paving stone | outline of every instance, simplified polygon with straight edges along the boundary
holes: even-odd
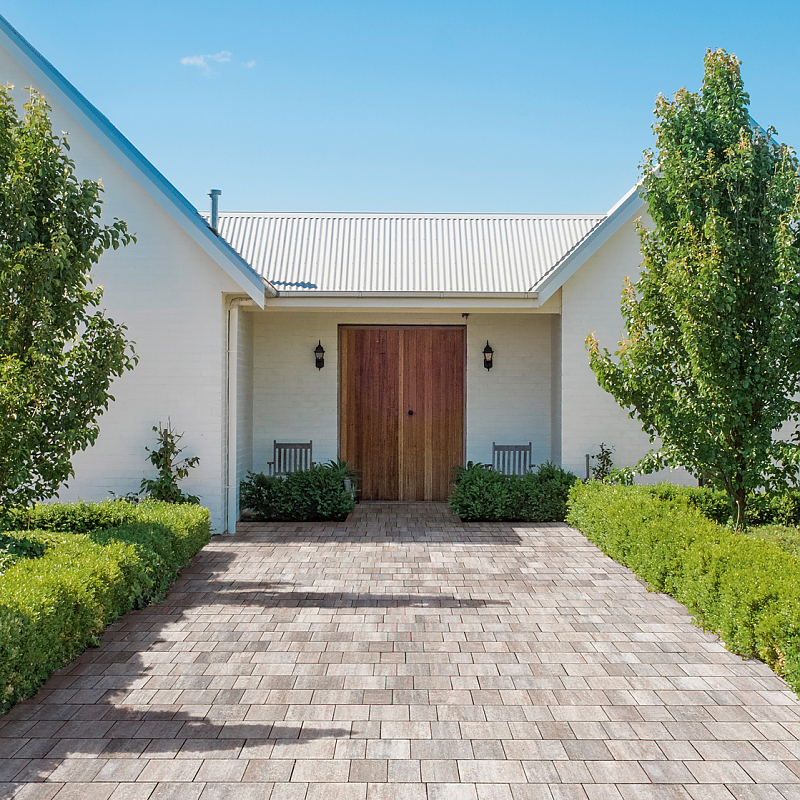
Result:
[[[217,537],[186,567],[162,603],[135,611],[107,628],[100,648],[88,651],[51,677],[40,692],[0,719],[0,795],[29,800],[268,800],[729,800],[800,800],[800,706],[784,683],[760,663],[728,654],[714,636],[696,629],[682,605],[647,588],[565,524],[460,523],[443,504],[363,504],[343,523],[243,523],[236,537]]]

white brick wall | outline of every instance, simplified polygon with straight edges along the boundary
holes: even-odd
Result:
[[[536,462],[551,458],[551,316],[546,314],[471,314],[465,322],[460,313],[420,314],[391,314],[328,312],[252,312],[254,328],[253,470],[265,471],[273,453],[273,441],[314,441],[313,457],[318,462],[336,458],[338,449],[338,324],[467,324],[467,460],[491,461],[491,443],[533,443]],[[490,371],[484,370],[482,350],[488,338],[495,351],[495,367]],[[319,371],[314,367],[313,349],[320,340],[325,348],[325,368]]]
[[[551,459],[551,316],[544,314],[474,314],[469,317],[467,344],[467,461],[491,462],[493,441],[499,444],[524,444],[532,441],[532,457],[535,464]],[[487,339],[494,350],[494,367],[488,371],[484,368],[482,355]]]
[[[614,353],[624,332],[620,303],[624,277],[636,280],[641,260],[638,237],[632,220],[626,224],[563,285],[562,293],[562,464],[583,478],[585,471],[585,454],[597,454],[601,442],[614,446],[613,458],[615,466],[634,465],[652,446],[637,421],[630,419],[625,411],[617,405],[613,398],[599,387],[590,368],[584,342],[587,335],[594,331],[601,346]],[[642,482],[665,480],[681,483],[695,482],[682,470],[642,478]]]
[[[236,285],[62,108],[50,98],[54,131],[67,131],[78,176],[102,180],[105,190],[104,219],[123,218],[138,238],[137,244],[104,254],[95,272],[95,281],[105,287],[104,307],[115,321],[126,324],[140,360],[134,371],[118,378],[111,387],[116,399],[100,420],[101,433],[95,446],[74,456],[75,478],[60,492],[63,499],[103,500],[110,490],[120,494],[138,490],[142,476],[154,476],[154,468],[146,460],[145,444],[152,447],[155,441],[152,426],[171,418],[173,426],[184,435],[185,456],[200,456],[200,463],[183,483],[184,490],[201,496],[202,503],[211,509],[213,525],[220,529],[221,501],[222,404],[225,330],[221,293],[240,291]],[[22,87],[36,84],[9,55],[0,49],[0,80],[16,85],[15,97],[23,102],[28,96]]]

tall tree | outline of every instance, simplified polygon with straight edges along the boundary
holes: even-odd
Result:
[[[599,382],[662,446],[644,457],[636,469],[647,473],[663,467],[685,467],[696,476],[705,476],[728,493],[736,526],[746,524],[746,493],[795,473],[797,446],[774,438],[785,422],[800,418],[800,405],[795,398],[800,388],[800,181],[794,150],[773,140],[774,129],[764,131],[750,119],[738,59],[723,50],[706,52],[703,86],[698,94],[681,89],[671,100],[659,95],[655,111],[656,151],[644,151],[641,192],[656,227],[639,226],[643,262],[638,282],[626,280],[621,305],[628,336],[620,342],[616,360],[590,335],[587,341],[591,366]]]
[[[71,457],[94,442],[99,432],[97,420],[113,399],[109,392],[111,381],[136,363],[124,329],[97,309],[102,297],[102,287],[91,288],[91,270],[105,250],[135,241],[122,220],[101,224],[101,183],[76,178],[66,138],[53,135],[49,115],[50,107],[34,89],[20,119],[7,87],[0,88],[0,344],[0,504],[24,504],[53,496],[60,485],[73,475]]]

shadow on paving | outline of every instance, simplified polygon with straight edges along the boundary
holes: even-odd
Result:
[[[396,607],[469,608],[509,604],[505,601],[459,598],[450,595],[306,592],[298,591],[287,583],[222,577],[243,553],[216,549],[213,545],[196,555],[161,602],[135,611],[110,625],[102,635],[100,647],[87,650],[49,678],[38,694],[17,704],[0,718],[0,781],[5,787],[43,781],[67,758],[207,758],[266,757],[258,752],[280,740],[291,740],[300,746],[315,739],[351,737],[350,724],[282,720],[288,704],[242,701],[247,689],[233,688],[239,675],[251,676],[251,654],[275,649],[276,639],[250,641],[232,630],[202,633],[207,619],[188,632],[200,632],[200,638],[182,639],[168,633],[183,632],[178,626],[202,615],[206,619],[240,606],[252,606],[276,622],[292,621],[293,613],[305,608],[387,609]],[[292,690],[295,677],[259,675],[261,695],[265,698],[268,690]],[[175,700],[157,704],[151,697],[162,688]],[[219,688],[219,675],[230,677],[231,688]],[[237,539],[231,536],[224,541],[235,544]]]
[[[275,641],[230,641],[210,635],[206,641],[214,643],[214,649],[204,649],[204,639],[190,641],[194,649],[181,648],[182,640],[161,633],[200,614],[212,615],[222,613],[221,606],[240,605],[256,593],[247,582],[247,592],[226,589],[227,582],[214,579],[213,574],[224,570],[238,555],[208,549],[197,554],[161,602],[132,612],[109,626],[102,635],[100,647],[88,649],[61,670],[55,671],[36,695],[22,701],[0,716],[0,785],[0,796],[10,785],[44,781],[63,758],[204,758],[212,751],[216,757],[236,758],[244,746],[257,749],[280,740],[292,740],[299,745],[316,739],[350,737],[350,727],[332,722],[307,723],[265,718],[285,714],[288,704],[273,703],[252,720],[241,718],[258,703],[240,704],[246,689],[213,689],[214,678],[226,674],[235,683],[237,663],[250,665],[241,655],[266,651]],[[156,704],[147,700],[153,689],[173,689],[177,702]],[[281,593],[267,592],[256,605],[280,607],[272,598]],[[290,689],[269,676],[259,676],[270,682],[270,689]],[[210,576],[205,591],[191,590],[206,575]],[[215,670],[213,664],[231,665],[229,669]],[[212,703],[207,700],[209,690],[217,694]]]
[[[384,609],[409,607],[432,608],[460,608],[473,609],[491,606],[509,606],[509,601],[500,600],[459,598],[447,595],[430,595],[406,593],[388,594],[333,592],[305,592],[279,589],[282,583],[238,580],[234,579],[229,581],[217,580],[208,581],[208,591],[212,593],[217,602],[226,605],[249,605],[267,608],[344,608],[369,610],[379,608]]]

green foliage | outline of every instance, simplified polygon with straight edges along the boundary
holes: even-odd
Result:
[[[726,524],[730,519],[730,506],[724,492],[706,487],[701,488],[697,487],[682,486],[664,482],[654,485],[643,487],[651,496],[659,500],[666,501],[699,511],[703,516],[722,525]]]
[[[798,692],[800,687],[800,561],[771,542],[757,540],[712,522],[686,503],[686,496],[679,493],[659,499],[650,488],[611,486],[594,481],[575,485],[571,491],[567,521],[578,528],[605,553],[631,569],[654,589],[667,593],[686,606],[705,629],[718,632],[728,649],[745,657],[761,657]]]
[[[180,569],[209,539],[209,511],[196,506],[176,506],[150,501],[131,507],[135,518],[119,526],[74,533],[64,529],[66,520],[73,518],[82,529],[89,518],[109,519],[115,516],[117,503],[81,504],[83,514],[74,512],[75,506],[62,512],[40,513],[39,519],[52,522],[53,530],[32,530],[3,536],[25,542],[30,554],[40,555],[17,560],[6,569],[0,581],[0,710],[35,691],[53,670],[61,667],[93,642],[106,625],[119,616],[159,598]]]
[[[0,552],[25,558],[36,558],[41,557],[44,553],[44,545],[39,542],[29,539],[21,535],[13,535],[0,533]]]
[[[470,462],[466,468],[461,468],[454,476],[455,490],[448,499],[453,513],[466,521],[502,521],[512,519],[520,505],[518,494],[514,492],[512,487],[517,485],[519,481],[494,470],[488,465]]]
[[[184,494],[177,483],[187,477],[189,470],[197,465],[200,459],[196,456],[183,459],[178,458],[185,448],[180,448],[178,445],[184,434],[177,434],[168,418],[168,425],[162,428],[161,424],[152,428],[157,433],[158,447],[152,450],[146,447],[150,461],[159,471],[156,479],[143,479],[141,483],[141,492],[154,499],[169,503],[184,503],[199,504],[198,496]]]
[[[530,472],[518,479],[520,484],[520,507],[518,519],[531,522],[560,522],[565,520],[569,492],[573,484],[578,480],[576,476],[548,461],[541,464],[535,472]]]
[[[604,442],[599,445],[599,452],[593,457],[596,463],[592,470],[592,477],[596,480],[605,481],[612,475],[613,467],[613,462],[611,454],[614,448],[606,446]]]
[[[674,485],[669,483],[660,483],[646,488],[656,499],[680,502],[687,506],[696,509],[707,518],[723,525],[731,523],[731,507],[724,492],[707,487],[700,488]],[[786,526],[797,526],[800,522],[800,490],[787,490],[781,493],[752,492],[747,497],[747,525],[763,525],[774,524]]]
[[[285,492],[284,481],[280,478],[259,473],[248,472],[247,478],[240,482],[240,504],[242,508],[252,511],[259,519],[272,521],[282,519],[285,508]]]
[[[73,474],[71,456],[94,443],[99,431],[97,420],[113,399],[109,391],[112,379],[133,368],[136,359],[124,328],[97,310],[102,298],[102,287],[91,288],[91,270],[105,250],[135,241],[122,221],[100,224],[102,187],[99,182],[76,179],[66,139],[52,134],[46,101],[33,89],[22,120],[18,117],[7,88],[0,86],[0,295],[3,301],[0,316],[0,475],[0,506],[23,505],[52,496]]]
[[[565,517],[567,500],[570,488],[577,479],[574,475],[549,462],[542,463],[536,471],[531,471],[522,476],[504,474],[493,470],[487,465],[470,463],[464,468],[457,468],[454,473],[455,489],[449,499],[452,511],[464,521],[515,521],[538,522],[563,521]]]
[[[800,491],[794,489],[781,492],[760,492],[752,493],[748,496],[747,513],[747,525],[764,525],[773,524],[787,526],[800,526]]]
[[[355,473],[343,462],[332,461],[326,464],[312,465],[308,470],[299,470],[288,474],[285,479],[252,472],[240,483],[240,499],[242,507],[249,509],[261,519],[267,521],[303,521],[344,520],[354,508],[355,504],[352,494],[345,490],[345,478],[354,481]]]
[[[745,533],[747,537],[771,542],[796,558],[800,559],[800,530],[796,526],[792,526],[775,524],[766,524],[768,525],[754,526],[749,527]]]
[[[14,563],[22,558],[37,558],[43,556],[45,548],[43,544],[20,535],[4,534],[0,533],[0,576],[4,572]]]
[[[763,131],[750,120],[738,59],[721,50],[706,53],[703,85],[700,94],[681,89],[672,100],[659,96],[655,111],[656,152],[646,151],[642,168],[642,193],[656,228],[639,227],[643,261],[639,282],[626,281],[621,305],[628,336],[619,345],[616,363],[591,334],[587,339],[591,365],[601,386],[638,420],[654,442],[658,436],[663,446],[645,457],[636,468],[644,473],[667,467],[685,467],[696,476],[704,475],[727,493],[739,527],[745,523],[747,493],[766,485],[774,487],[796,472],[798,445],[772,438],[787,420],[798,419],[800,310],[800,178],[794,150],[771,139],[774,130]]]
[[[72,503],[42,503],[27,507],[16,507],[0,509],[0,530],[23,530],[32,528],[49,531],[71,533],[86,533],[99,529],[118,526],[138,519],[136,504],[120,501],[108,501],[99,503],[76,502]]]

